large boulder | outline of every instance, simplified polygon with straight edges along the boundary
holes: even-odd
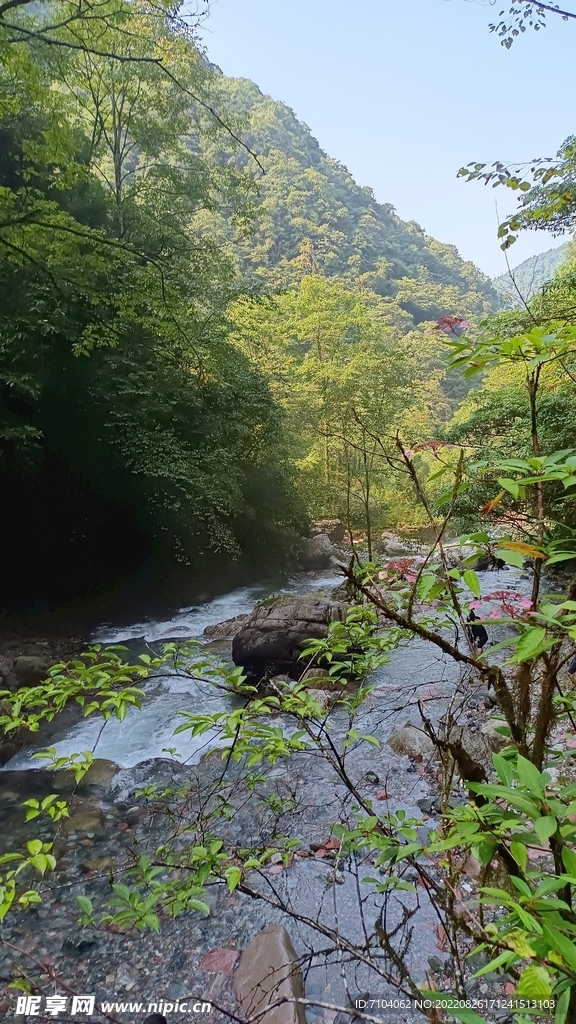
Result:
[[[90,786],[94,786],[109,792],[114,778],[121,769],[120,765],[110,759],[96,758],[92,763],[81,781],[80,787]],[[71,775],[74,773],[70,772],[67,774]]]
[[[345,621],[349,605],[341,601],[334,601],[321,594],[309,593],[297,595],[276,595],[258,604],[233,640],[232,652],[234,663],[243,666],[247,676],[259,679],[285,672],[295,679],[300,676],[304,667],[299,657],[307,641],[312,638],[321,639],[326,637],[330,623],[337,621]]]
[[[337,550],[327,535],[320,533],[304,541],[302,556],[302,563],[308,568],[328,568],[331,564],[331,559],[337,556]]]
[[[338,519],[326,519],[314,521],[313,530],[314,534],[322,534],[326,535],[333,545],[341,545],[344,541],[346,533],[346,529],[344,523]]]
[[[37,686],[46,679],[52,663],[50,659],[43,655],[20,655],[14,659],[11,669],[7,675],[5,681],[8,688],[14,690],[25,687],[32,687]]]
[[[233,638],[242,627],[249,617],[249,614],[240,614],[230,619],[214,624],[207,626],[204,630],[203,636],[211,640],[211,641],[229,639]]]
[[[376,546],[380,552],[386,556],[409,555],[412,553],[412,549],[408,543],[389,531],[385,531],[381,536],[379,541]]]
[[[255,1018],[263,1024],[306,1024],[303,1005],[290,1000],[302,999],[304,995],[303,978],[292,942],[285,928],[277,925],[265,929],[256,936],[243,953],[234,977],[234,993],[239,1004],[243,1018],[250,1019]],[[266,1010],[283,999],[287,1001]]]
[[[13,657],[0,657],[0,681],[3,685],[10,673],[13,665]]]

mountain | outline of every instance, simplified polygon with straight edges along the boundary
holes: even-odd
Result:
[[[317,273],[359,283],[381,295],[397,300],[416,323],[450,313],[485,314],[497,308],[497,296],[488,277],[471,263],[462,259],[454,246],[440,242],[425,233],[415,221],[404,222],[389,203],[379,203],[370,188],[358,185],[346,167],[326,154],[308,128],[289,107],[263,94],[253,82],[245,79],[230,79],[214,68],[221,109],[237,119],[238,133],[262,163],[263,175],[246,149],[222,152],[221,140],[208,152],[212,160],[243,166],[252,174],[260,199],[252,230],[230,237],[230,222],[221,221],[220,232],[232,242],[244,274],[279,287],[292,283],[304,274]],[[398,159],[391,139],[390,160]]]
[[[552,280],[568,256],[571,242],[567,242],[562,245],[549,250],[544,253],[528,258],[512,270],[513,282],[509,273],[503,274],[493,279],[493,284],[500,298],[500,308],[505,309],[517,308],[523,304],[520,295],[526,301],[539,291]]]

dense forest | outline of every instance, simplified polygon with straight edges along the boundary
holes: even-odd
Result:
[[[209,64],[190,33],[162,11],[125,7],[129,38],[112,20],[98,43],[91,24],[82,22],[80,51],[64,45],[48,49],[26,34],[37,20],[25,7],[16,17],[22,37],[5,45],[1,117],[2,247],[2,493],[1,527],[12,569],[5,564],[3,600],[76,596],[149,563],[201,565],[215,555],[250,556],[268,534],[272,550],[288,549],[313,515],[342,512],[341,482],[347,478],[362,505],[362,486],[340,440],[356,402],[377,388],[371,423],[391,430],[402,415],[414,417],[417,388],[427,397],[417,408],[431,423],[447,419],[457,392],[442,371],[440,349],[426,334],[426,323],[449,313],[478,318],[495,308],[496,296],[487,278],[448,246],[426,236],[416,223],[405,223],[323,152],[307,127],[250,82],[227,79]],[[168,75],[152,58],[167,37],[172,48]],[[319,455],[318,424],[326,435]],[[283,394],[278,375],[290,386]]]

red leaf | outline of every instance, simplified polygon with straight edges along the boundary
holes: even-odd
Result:
[[[228,974],[232,973],[233,967],[239,955],[238,951],[230,948],[216,948],[208,953],[202,960],[200,964],[201,968],[209,971],[222,972]]]
[[[377,792],[375,796],[376,800],[387,800],[390,798],[388,793],[384,790]]]

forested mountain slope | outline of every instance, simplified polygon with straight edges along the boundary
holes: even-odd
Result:
[[[500,298],[501,308],[510,309],[522,306],[522,298],[527,301],[540,291],[547,284],[552,280],[568,257],[571,243],[567,242],[544,253],[533,256],[524,261],[512,270],[514,281],[509,273],[502,274],[493,280],[493,284]]]
[[[217,76],[220,105],[237,117],[243,141],[259,158],[264,174],[246,150],[230,148],[227,154],[210,143],[204,150],[216,164],[224,160],[246,168],[254,177],[260,195],[257,214],[250,232],[230,234],[230,224],[220,224],[220,231],[232,242],[243,272],[277,286],[291,284],[304,274],[319,273],[360,283],[382,296],[398,297],[416,323],[454,310],[455,299],[467,312],[486,313],[495,307],[496,297],[491,281],[471,263],[461,259],[455,247],[430,238],[415,221],[405,222],[398,217],[392,205],[377,203],[371,188],[359,186],[344,166],[325,154],[309,129],[287,106],[264,95],[252,81]],[[391,138],[391,159],[394,159],[394,142]]]

